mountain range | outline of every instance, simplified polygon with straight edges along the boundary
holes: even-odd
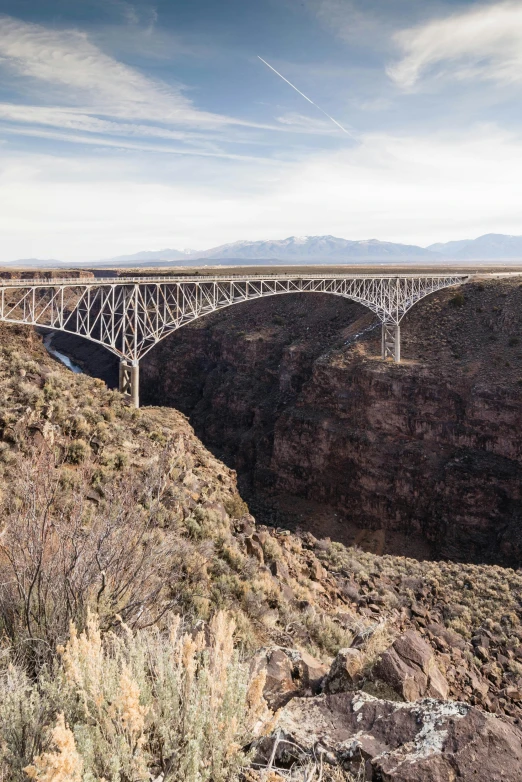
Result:
[[[472,240],[461,240],[433,244],[425,248],[419,246],[380,241],[375,239],[354,241],[332,236],[318,236],[290,237],[280,240],[242,241],[226,244],[203,251],[167,249],[155,251],[146,251],[90,262],[45,261],[37,259],[24,259],[11,262],[14,266],[47,267],[66,264],[70,266],[164,266],[176,261],[188,266],[199,265],[204,261],[213,265],[220,262],[252,264],[262,262],[270,264],[285,263],[302,263],[329,264],[333,263],[392,262],[402,263],[415,262],[435,263],[449,261],[522,262],[522,236],[487,234]]]

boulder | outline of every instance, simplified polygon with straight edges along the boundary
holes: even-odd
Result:
[[[444,676],[437,666],[433,650],[416,631],[409,631],[396,639],[392,646],[383,653],[374,667],[372,673],[372,678],[385,683],[406,701],[412,702],[422,697],[427,696],[444,699],[448,698],[449,686]]]
[[[319,693],[324,678],[328,671],[328,667],[306,652],[276,646],[261,649],[254,657],[251,664],[251,672],[253,676],[264,668],[266,672],[266,678],[263,695],[270,708],[275,711],[295,696],[310,696]]]
[[[359,649],[349,648],[344,648],[338,652],[323,683],[323,691],[330,694],[354,690],[361,682],[361,672],[363,665],[363,654]]]
[[[243,533],[245,536],[250,537],[254,534],[256,527],[255,518],[249,514],[245,514],[235,521],[235,527],[237,532]]]
[[[280,559],[270,561],[269,567],[272,575],[280,580],[287,581],[290,577],[288,568],[284,562]]]
[[[246,537],[245,540],[245,544],[246,550],[248,555],[257,559],[260,564],[264,564],[264,554],[262,546],[258,540],[256,540],[252,537]]]
[[[320,582],[326,577],[326,573],[323,567],[320,562],[317,558],[313,557],[309,564],[309,573],[310,577],[313,581]]]
[[[480,782],[520,782],[522,763],[522,731],[517,727],[464,703],[425,698],[413,704],[381,700],[363,692],[318,696],[310,699],[295,698],[281,710],[274,734],[258,742],[256,763],[266,764],[275,748],[275,763],[286,767],[308,755],[312,758],[322,754],[325,760],[346,770],[358,771],[365,765],[366,778],[388,782],[453,782],[458,779]]]

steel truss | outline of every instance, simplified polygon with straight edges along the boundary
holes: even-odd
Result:
[[[295,275],[127,278],[80,280],[46,280],[2,281],[0,288],[0,321],[32,325],[72,333],[103,345],[120,358],[120,389],[138,406],[139,360],[158,342],[182,326],[207,314],[238,303],[267,296],[295,293],[328,293],[357,301],[372,310],[383,323],[382,357],[400,361],[400,322],[412,306],[422,298],[440,289],[461,284],[470,279],[466,274],[432,275]]]

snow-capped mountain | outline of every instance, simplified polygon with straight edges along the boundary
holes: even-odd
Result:
[[[430,257],[430,252],[419,247],[375,240],[352,241],[332,236],[313,236],[297,237],[293,236],[285,239],[250,242],[242,241],[223,245],[197,254],[199,258],[214,259],[223,259],[301,261],[325,262],[330,261],[361,260],[381,260],[394,259],[413,260]]]
[[[477,261],[489,262],[522,261],[522,236],[488,234],[473,240],[461,240],[434,244],[426,248],[372,239],[354,241],[332,236],[292,236],[282,240],[238,241],[201,251],[169,249],[140,252],[97,261],[84,262],[46,261],[35,259],[13,261],[8,265],[38,268],[56,267],[66,263],[70,267],[92,266],[103,267],[124,266],[128,267],[181,265],[194,266],[204,263],[211,265],[222,263],[229,264],[240,263],[253,265],[257,263],[282,264],[302,263],[327,264],[387,262],[405,264],[412,262],[430,263],[458,261],[468,262]]]
[[[212,261],[256,261],[307,262],[321,263],[354,261],[421,260],[433,259],[433,254],[424,248],[375,240],[352,241],[332,236],[311,236],[297,237],[293,236],[281,240],[239,241],[200,251],[180,251],[169,249],[150,252],[141,252],[109,259],[104,262],[116,264],[121,263],[179,261],[190,262],[203,260]]]

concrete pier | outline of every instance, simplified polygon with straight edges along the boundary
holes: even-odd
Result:
[[[139,408],[139,362],[135,361],[131,362],[126,360],[121,360],[119,366],[119,391],[128,398],[131,403],[137,408]]]

